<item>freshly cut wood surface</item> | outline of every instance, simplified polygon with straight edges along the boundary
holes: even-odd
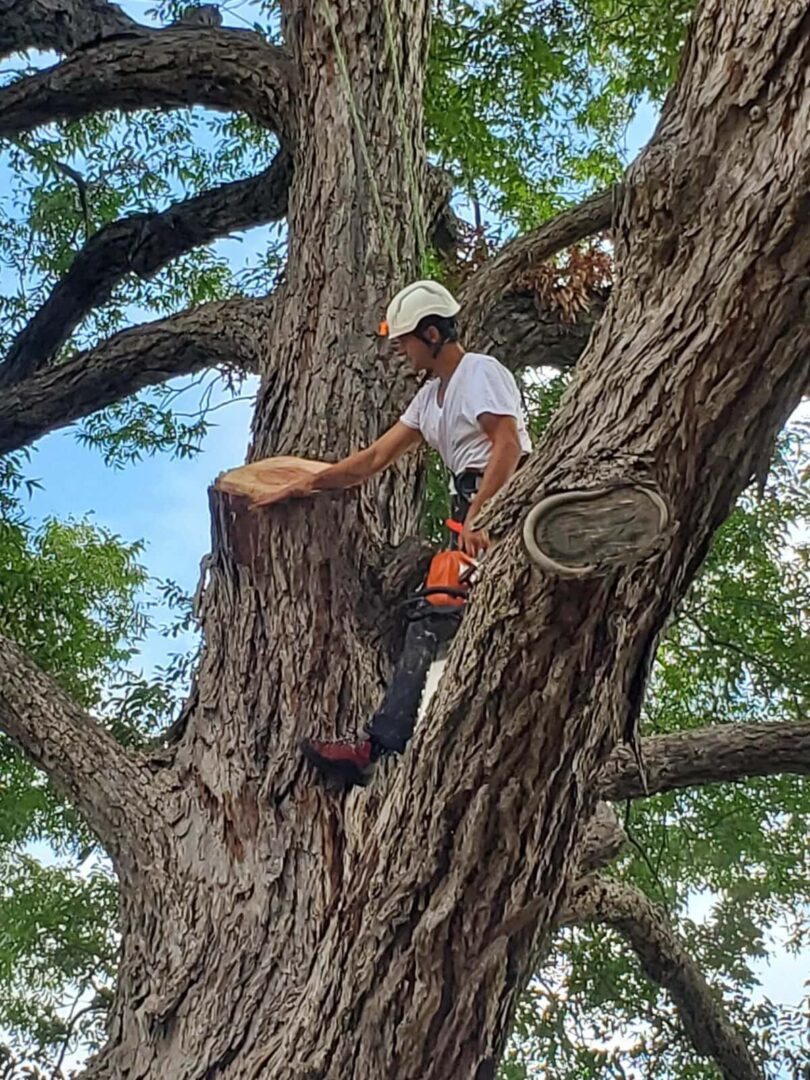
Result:
[[[281,501],[304,481],[328,468],[330,463],[291,456],[279,456],[265,459],[227,471],[217,479],[215,486],[218,490],[231,494],[247,496],[253,504],[268,505]]]

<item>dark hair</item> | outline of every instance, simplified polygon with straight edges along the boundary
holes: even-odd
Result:
[[[419,337],[426,341],[426,332],[428,328],[435,327],[441,336],[442,344],[449,342],[457,341],[459,337],[457,318],[435,315],[428,315],[421,319],[413,332]]]

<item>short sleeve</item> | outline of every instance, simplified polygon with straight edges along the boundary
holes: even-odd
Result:
[[[421,387],[399,419],[400,421],[408,427],[414,430],[421,431],[421,424],[425,387]]]
[[[522,405],[517,385],[512,374],[497,361],[482,358],[478,363],[472,378],[468,380],[466,387],[466,404],[469,414],[477,418],[484,413],[507,416],[520,420],[522,416]]]

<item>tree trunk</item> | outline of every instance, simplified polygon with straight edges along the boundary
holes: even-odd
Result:
[[[389,671],[396,621],[378,598],[383,552],[419,530],[418,463],[411,460],[360,492],[254,514],[212,489],[212,557],[201,611],[206,646],[198,674],[196,703],[169,766],[156,775],[175,823],[139,887],[123,897],[123,962],[111,1044],[90,1071],[91,1076],[197,1077],[289,1074],[283,1065],[267,1073],[259,1049],[291,1022],[329,910],[342,890],[347,837],[343,806],[314,782],[298,753],[297,742],[306,735],[354,735],[377,706]],[[377,328],[392,288],[415,276],[424,167],[420,103],[428,29],[427,5],[421,2],[391,12],[398,57],[396,70],[389,57],[385,10],[340,2],[292,13],[287,24],[288,46],[300,70],[288,219],[289,254],[283,287],[273,296],[273,326],[261,346],[265,360],[249,459],[277,453],[333,458],[367,443],[394,421],[415,385],[397,360],[381,352]]]
[[[634,727],[659,632],[700,566],[709,542],[808,382],[808,53],[810,18],[804,0],[704,0],[655,140],[629,173],[615,207],[617,278],[607,309],[546,440],[488,515],[495,544],[427,716],[403,759],[384,767],[372,788],[337,796],[318,785],[296,750],[301,736],[353,736],[379,702],[396,642],[396,619],[383,590],[386,552],[417,530],[419,465],[411,460],[362,490],[253,513],[212,490],[212,551],[201,609],[205,648],[179,740],[139,761],[136,781],[119,769],[141,808],[121,823],[121,967],[108,1042],[84,1075],[112,1080],[347,1080],[469,1080],[493,1077],[519,991],[564,910],[607,756]],[[250,458],[286,453],[333,458],[367,442],[388,426],[415,387],[394,358],[381,354],[374,329],[387,297],[419,268],[424,162],[420,106],[428,36],[428,5],[327,0],[285,7],[287,48],[297,74],[283,126],[295,177],[288,195],[289,255],[283,286],[233,334],[222,327],[215,349],[237,348],[262,376]],[[549,493],[631,482],[653,485],[670,507],[671,527],[648,560],[570,581],[540,573],[528,559],[520,536],[528,508]],[[226,31],[211,31],[247,112],[274,117],[288,87],[267,83],[239,58]],[[70,115],[70,71],[36,80],[35,116]],[[202,74],[186,90],[219,105],[226,91]],[[141,93],[143,72],[133,60],[121,94]],[[26,93],[16,89],[6,123],[19,124]],[[486,269],[466,297],[488,296]],[[178,322],[159,331],[155,363]],[[109,844],[109,825],[101,814],[93,824]],[[179,49],[183,31],[170,32],[165,47]],[[502,294],[505,258],[491,280]]]

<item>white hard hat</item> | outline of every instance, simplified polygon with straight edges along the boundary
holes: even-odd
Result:
[[[413,332],[421,320],[428,316],[454,317],[460,309],[460,305],[448,290],[438,282],[427,280],[420,280],[412,283],[397,293],[388,306],[385,321],[380,328],[381,334],[394,338]]]

